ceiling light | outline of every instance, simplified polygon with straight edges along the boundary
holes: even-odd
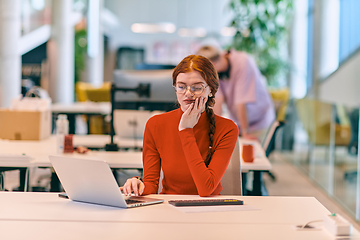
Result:
[[[156,23],[152,24],[148,23],[135,23],[131,25],[131,30],[136,33],[174,33],[176,29],[176,27],[174,24],[170,23]]]
[[[180,28],[178,31],[178,35],[181,37],[205,37],[207,33],[206,29],[202,28]]]

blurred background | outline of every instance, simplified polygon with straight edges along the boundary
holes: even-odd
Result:
[[[33,87],[38,86],[49,94],[54,104],[69,104],[80,101],[110,102],[110,86],[119,70],[135,70],[170,69],[186,56],[194,53],[202,44],[212,44],[227,49],[232,48],[248,52],[254,57],[266,81],[275,105],[278,120],[286,122],[276,140],[275,149],[288,162],[300,169],[313,182],[340,205],[356,220],[360,221],[360,158],[358,152],[359,143],[360,71],[360,0],[130,0],[0,0],[0,107],[9,107],[11,100],[20,94],[24,94]],[[98,132],[94,126],[93,133],[107,133],[105,128]]]

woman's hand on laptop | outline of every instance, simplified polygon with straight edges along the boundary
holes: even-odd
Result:
[[[132,194],[130,193],[134,193],[136,197],[137,196],[142,195],[142,194],[144,190],[144,184],[140,179],[133,177],[134,178],[129,178],[123,186],[124,187],[120,187],[120,190],[122,190],[124,194],[124,195],[128,196]]]

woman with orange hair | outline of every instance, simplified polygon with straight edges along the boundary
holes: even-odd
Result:
[[[144,175],[143,180],[135,177],[128,179],[122,188],[124,194],[129,195],[133,192],[135,195],[158,194],[158,189],[161,169],[163,172],[162,189],[161,193],[168,194],[184,194],[205,196],[214,195],[219,195],[222,189],[221,180],[227,168],[238,137],[238,128],[233,121],[215,115],[212,108],[215,103],[214,96],[219,86],[219,81],[217,73],[213,65],[207,58],[196,55],[190,55],[182,60],[173,71],[173,84],[180,108],[166,113],[154,116],[148,120],[145,130],[143,144],[143,161]]]

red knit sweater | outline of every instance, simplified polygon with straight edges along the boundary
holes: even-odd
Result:
[[[143,195],[157,193],[159,180],[160,171],[161,167],[164,173],[162,194],[184,194],[205,196],[214,195],[219,195],[222,189],[220,182],[227,168],[238,137],[238,129],[234,122],[216,115],[216,127],[212,149],[214,153],[208,168],[204,162],[209,146],[209,138],[208,134],[209,126],[209,121],[205,111],[201,116],[197,124],[191,129],[185,129],[179,132],[178,128],[181,117],[184,112],[180,109],[154,116],[148,120],[145,130],[143,144],[143,159],[144,175],[143,179],[145,186]]]

